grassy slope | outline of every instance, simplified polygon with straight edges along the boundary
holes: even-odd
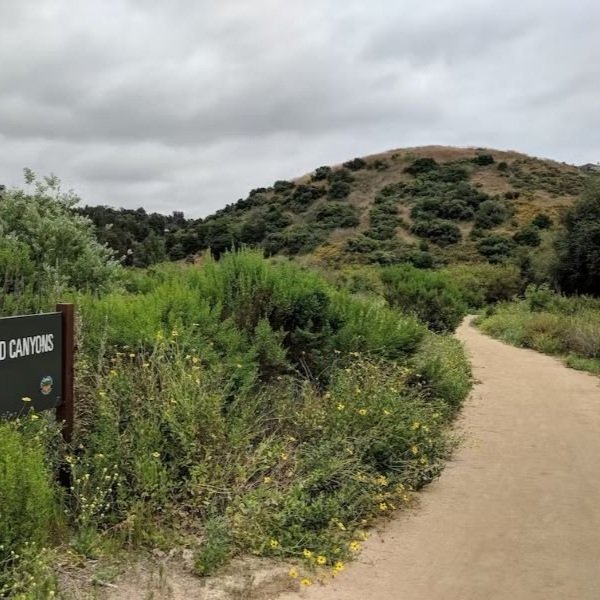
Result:
[[[519,192],[519,198],[506,200],[514,214],[505,222],[490,232],[512,234],[539,212],[546,214],[556,222],[561,213],[570,205],[581,191],[586,175],[576,167],[548,160],[533,158],[513,151],[429,146],[425,147],[400,149],[365,157],[366,168],[350,172],[355,179],[351,184],[351,191],[347,198],[338,200],[356,207],[360,222],[359,227],[339,228],[328,231],[326,241],[311,251],[310,256],[327,263],[338,262],[361,261],[360,252],[349,255],[346,251],[347,241],[369,228],[369,211],[379,191],[390,184],[415,182],[415,178],[404,170],[416,159],[429,157],[441,164],[452,163],[466,168],[469,173],[468,184],[479,191],[504,200],[507,192]],[[292,227],[307,224],[317,227],[321,224],[314,216],[315,210],[331,201],[326,195],[316,200],[306,210],[299,210],[290,203],[294,190],[276,190],[272,187],[260,190],[256,204],[250,208],[239,203],[229,208],[228,216],[241,226],[254,213],[268,207],[277,206],[291,217]],[[463,235],[463,242],[445,248],[440,252],[434,245],[433,252],[451,261],[478,259],[475,243],[467,237],[473,228],[473,221],[456,221]],[[398,201],[398,214],[406,224],[396,228],[396,239],[411,245],[421,240],[409,230],[412,223],[410,210],[414,202],[410,197]],[[312,173],[294,180],[294,185],[309,185],[321,188],[329,188],[328,181],[311,181]],[[480,154],[491,154],[496,162],[483,166],[475,164],[471,160]],[[508,170],[503,172],[498,169],[499,162],[507,162]],[[219,211],[211,220],[225,213]],[[341,169],[340,164],[332,169]]]

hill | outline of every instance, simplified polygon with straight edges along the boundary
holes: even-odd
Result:
[[[558,226],[561,215],[581,192],[591,172],[571,165],[532,157],[512,151],[430,146],[394,150],[349,161],[337,166],[323,166],[310,173],[291,181],[278,180],[271,186],[252,190],[248,196],[202,220],[164,218],[164,224],[154,215],[146,216],[149,226],[140,230],[152,233],[151,243],[145,238],[131,241],[140,244],[139,255],[153,248],[153,256],[160,253],[156,238],[164,238],[164,252],[174,261],[210,248],[217,256],[233,245],[263,247],[268,255],[310,255],[313,259],[330,264],[353,262],[388,264],[407,261],[423,266],[444,262],[489,260],[497,263],[520,247],[539,245],[541,230]],[[82,209],[99,225],[102,240],[107,221],[98,218],[98,207]],[[127,238],[113,228],[110,234],[122,246]],[[141,217],[140,211],[125,211],[129,218]],[[135,258],[135,249],[127,248],[129,255]]]

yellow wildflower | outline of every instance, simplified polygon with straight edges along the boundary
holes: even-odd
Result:
[[[345,409],[345,405],[341,403],[340,402],[337,406],[337,408],[339,411],[343,411]]]
[[[263,482],[266,484],[270,483],[272,482],[272,478],[270,476],[266,476],[263,478]]]
[[[32,399],[31,398],[26,396],[27,397],[22,397],[22,401],[26,403],[28,403],[32,401]]]
[[[335,572],[339,572],[343,570],[344,568],[344,563],[341,561],[337,561],[334,566],[333,568]]]
[[[158,452],[153,452],[152,455],[155,458],[160,458],[160,453]]]
[[[298,577],[298,572],[296,568],[291,568],[289,572],[289,576],[294,579]]]
[[[327,560],[325,556],[321,555],[320,555],[316,557],[317,564],[322,565],[326,564]]]
[[[413,455],[417,455],[419,453],[419,449],[418,446],[414,445],[411,447],[411,451]]]
[[[280,547],[280,546],[279,542],[275,539],[271,539],[270,542],[270,544],[271,548],[276,549]]]
[[[360,410],[358,411],[361,416],[365,416],[367,414],[367,410],[363,408],[362,409],[358,409]]]
[[[308,586],[312,585],[312,581],[310,579],[305,577],[301,580],[301,584],[304,586]]]
[[[303,552],[303,556],[308,559],[310,559],[313,555],[312,551],[308,550],[309,549],[304,549]]]
[[[381,511],[385,511],[389,508],[388,507],[386,503],[386,502],[382,502],[379,504],[379,508]]]
[[[36,420],[40,418],[39,417],[37,414],[31,414],[30,417],[32,420]]]
[[[349,545],[349,549],[353,552],[357,552],[360,550],[361,546],[359,542],[357,541],[352,541]]]
[[[412,425],[411,429],[414,430],[415,430],[419,429],[420,425],[420,423],[418,422],[414,422]]]

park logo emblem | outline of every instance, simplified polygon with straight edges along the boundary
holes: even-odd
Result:
[[[43,377],[40,383],[40,390],[43,395],[49,395],[52,391],[54,383],[53,378],[50,376],[47,376]]]

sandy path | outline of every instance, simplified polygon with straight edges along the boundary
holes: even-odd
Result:
[[[477,384],[460,420],[467,439],[440,479],[423,492],[420,508],[406,513],[388,525],[382,538],[369,540],[362,555],[332,585],[310,587],[300,594],[281,595],[280,600],[412,600],[600,600],[600,379],[564,367],[555,359],[529,351],[510,347],[485,336],[465,323],[457,331],[472,357]]]

